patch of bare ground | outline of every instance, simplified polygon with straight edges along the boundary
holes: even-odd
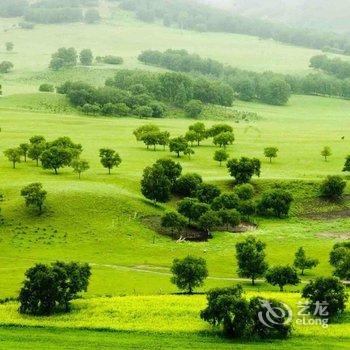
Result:
[[[309,213],[304,215],[304,217],[315,220],[332,220],[344,218],[350,218],[350,209],[345,209],[343,210],[326,212],[314,213]]]
[[[342,232],[338,233],[334,232],[321,232],[314,235],[318,238],[336,239],[343,240],[350,240],[350,232]]]
[[[169,230],[165,229],[161,226],[161,218],[158,216],[148,216],[142,218],[141,221],[145,226],[162,235],[169,236],[178,241],[178,242],[187,241],[206,241],[212,237],[211,233],[208,233],[198,229],[195,225],[189,225],[186,227],[184,227],[180,234],[178,233],[173,233]],[[256,230],[257,226],[253,224],[247,223],[242,223],[236,227],[228,226],[230,227],[219,227],[215,229],[215,231],[228,232],[233,234],[236,233],[242,233],[250,231]]]

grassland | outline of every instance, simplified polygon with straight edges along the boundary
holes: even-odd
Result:
[[[29,31],[13,28],[18,19],[0,20],[1,42],[14,41],[16,51],[10,54],[0,49],[0,60],[14,61],[15,71],[1,77],[4,95],[0,100],[0,151],[26,141],[35,134],[43,134],[48,140],[67,135],[84,146],[83,157],[89,161],[91,168],[79,181],[71,169],[63,169],[57,176],[36,166],[33,161],[21,162],[15,170],[4,157],[0,157],[0,190],[6,196],[0,210],[5,222],[0,227],[0,299],[17,296],[26,269],[37,262],[50,262],[56,260],[91,262],[93,273],[88,292],[82,300],[75,301],[72,314],[45,318],[20,317],[15,301],[0,305],[0,349],[147,349],[233,349],[296,349],[346,349],[349,342],[349,309],[341,324],[334,324],[328,329],[296,328],[295,336],[287,342],[257,343],[237,343],[220,337],[199,319],[198,312],[206,304],[203,294],[192,297],[172,295],[177,289],[170,283],[169,268],[174,258],[191,254],[206,257],[210,276],[201,291],[240,282],[251,293],[273,296],[295,306],[302,285],[310,278],[331,274],[332,270],[328,262],[329,252],[334,242],[350,238],[350,185],[343,202],[330,204],[317,198],[319,182],[328,174],[345,175],[341,172],[345,156],[349,155],[350,115],[350,101],[294,95],[286,107],[278,107],[235,101],[233,109],[255,112],[261,117],[259,121],[237,123],[226,119],[234,128],[236,142],[228,148],[231,157],[254,156],[263,159],[261,178],[253,181],[258,194],[277,183],[291,191],[295,199],[290,217],[286,219],[257,218],[258,228],[254,233],[267,243],[267,259],[270,265],[292,263],[296,249],[303,245],[309,255],[320,259],[320,265],[305,276],[301,286],[286,288],[288,293],[276,293],[277,289],[260,281],[256,287],[237,277],[234,245],[248,234],[216,233],[211,241],[198,243],[188,242],[177,243],[156,233],[149,222],[174,206],[174,202],[156,207],[144,200],[140,193],[139,183],[143,169],[160,157],[174,157],[167,150],[149,151],[133,137],[132,132],[138,126],[152,121],[175,136],[183,134],[193,122],[173,110],[166,119],[149,121],[129,118],[86,117],[80,114],[69,105],[64,96],[36,92],[40,83],[47,82],[58,84],[70,79],[83,80],[100,85],[116,71],[110,66],[79,67],[54,73],[46,68],[52,53],[60,46],[74,46],[78,49],[91,48],[96,55],[112,54],[122,56],[126,63],[121,67],[151,69],[138,64],[137,55],[145,49],[183,48],[237,67],[259,71],[269,70],[302,74],[308,73],[308,59],[319,52],[239,35],[188,32],[139,22],[127,13],[103,8],[104,19],[102,24],[89,26],[82,24],[39,26]],[[220,167],[212,159],[215,148],[209,140],[197,148],[191,161],[184,157],[179,160],[185,172],[199,172],[206,181],[217,183],[223,190],[231,190],[232,182],[225,167]],[[25,184],[40,181],[49,193],[44,214],[38,217],[25,207],[19,192]],[[123,159],[122,165],[109,176],[99,163],[98,150],[104,146],[116,149]],[[278,146],[280,156],[270,164],[263,156],[263,149],[268,146]],[[323,146],[331,146],[333,154],[326,163],[320,155]],[[207,127],[216,121],[205,120]]]

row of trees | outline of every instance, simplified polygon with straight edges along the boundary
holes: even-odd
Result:
[[[272,23],[267,21],[235,15],[231,14],[224,10],[201,4],[196,1],[191,3],[185,0],[163,1],[165,0],[122,0],[121,5],[124,9],[135,12],[139,19],[146,22],[153,22],[157,20],[162,20],[165,26],[175,26],[182,29],[190,30],[216,32],[223,32],[252,35],[265,39],[271,39],[290,44],[318,49],[336,50],[346,54],[350,53],[350,40],[344,35],[327,32],[320,32],[308,29],[294,28],[282,24]]]
[[[44,136],[36,135],[30,138],[29,143],[22,143],[17,147],[8,149],[4,151],[4,154],[13,165],[13,168],[16,168],[16,164],[21,162],[23,156],[25,162],[27,162],[27,157],[35,161],[37,166],[41,163],[42,167],[45,169],[53,170],[56,175],[62,167],[72,167],[75,173],[77,173],[80,179],[82,173],[86,171],[90,168],[89,162],[84,159],[80,158],[81,154],[83,150],[81,144],[76,144],[68,137],[60,137],[53,141],[47,142]],[[115,150],[108,148],[101,148],[99,152],[100,160],[101,164],[107,169],[110,175],[112,169],[119,166],[122,161],[120,156]]]
[[[350,78],[350,62],[348,62],[344,61],[339,58],[332,58],[334,59],[329,58],[325,55],[317,55],[319,56],[315,56],[310,59],[310,65],[312,68],[324,71],[325,73],[333,75],[341,79]]]

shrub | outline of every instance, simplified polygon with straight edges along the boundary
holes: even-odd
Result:
[[[176,180],[174,188],[174,192],[179,195],[189,197],[194,195],[197,189],[197,188],[203,181],[201,176],[195,173],[188,173],[181,176]]]
[[[192,118],[196,118],[202,113],[203,109],[203,104],[201,101],[197,100],[190,100],[184,107],[184,109],[186,113],[186,116]]]
[[[280,189],[271,190],[264,192],[261,199],[258,204],[258,210],[261,215],[273,215],[279,217],[287,216],[289,212],[293,199],[292,195],[288,192]]]
[[[252,199],[254,196],[254,187],[250,184],[241,184],[243,185],[239,185],[234,188],[235,193],[238,195],[239,199],[243,200],[244,201]]]
[[[204,183],[202,183],[197,186],[196,195],[200,202],[211,204],[216,197],[220,196],[221,192],[219,188],[216,185]]]
[[[331,200],[337,200],[341,198],[343,194],[346,187],[346,181],[345,181],[339,176],[328,176],[322,183],[320,187],[320,194],[323,198]]]
[[[39,87],[39,91],[42,92],[54,92],[54,90],[55,90],[53,85],[52,84],[44,83],[45,84],[41,84]]]

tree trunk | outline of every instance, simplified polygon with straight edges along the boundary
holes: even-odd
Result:
[[[255,286],[255,277],[252,277],[252,285]]]
[[[111,168],[108,168],[109,172],[109,176],[111,173]]]
[[[278,286],[280,287],[280,292],[283,292],[284,290],[284,289],[283,285]]]
[[[57,168],[54,168],[54,171],[57,176],[58,173]]]
[[[16,165],[16,163],[17,162],[13,161],[13,169],[15,169]]]
[[[39,159],[36,159],[36,165],[38,168],[39,164]]]

